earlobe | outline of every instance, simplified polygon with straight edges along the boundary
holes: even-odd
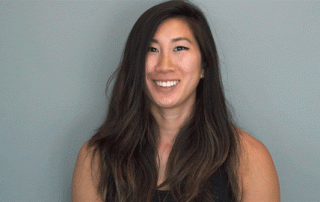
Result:
[[[204,69],[202,67],[200,78],[204,78]]]

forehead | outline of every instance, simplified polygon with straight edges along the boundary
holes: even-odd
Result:
[[[187,37],[188,37],[193,40],[194,40],[193,32],[192,31],[187,21],[181,18],[169,18],[161,23],[157,29],[157,30],[154,35],[154,39],[166,37],[164,38]]]

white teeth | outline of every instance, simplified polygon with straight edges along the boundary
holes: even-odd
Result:
[[[155,81],[156,84],[162,87],[171,87],[176,85],[179,81],[166,81],[168,82]]]

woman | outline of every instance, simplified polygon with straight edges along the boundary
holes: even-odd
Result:
[[[280,201],[280,195],[278,178],[271,156],[263,144],[234,126],[228,113],[219,71],[216,47],[208,24],[202,12],[196,6],[184,1],[168,1],[155,6],[146,11],[135,24],[129,35],[121,62],[118,69],[106,120],[93,137],[80,150],[74,172],[72,194],[73,201],[166,201],[202,201]]]

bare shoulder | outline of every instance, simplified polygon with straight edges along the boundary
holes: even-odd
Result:
[[[242,193],[242,202],[260,201],[269,202],[275,202],[280,201],[280,187],[277,172],[274,163],[270,154],[268,150],[263,143],[253,137],[245,132],[239,129],[240,143],[241,147],[240,158],[240,178]]]
[[[86,142],[80,150],[77,159],[74,170],[72,182],[72,201],[75,202],[89,201],[102,202],[102,198],[98,195],[97,187],[99,178],[98,171],[99,169],[98,158],[97,154],[92,160],[92,155],[95,148],[90,148]]]

